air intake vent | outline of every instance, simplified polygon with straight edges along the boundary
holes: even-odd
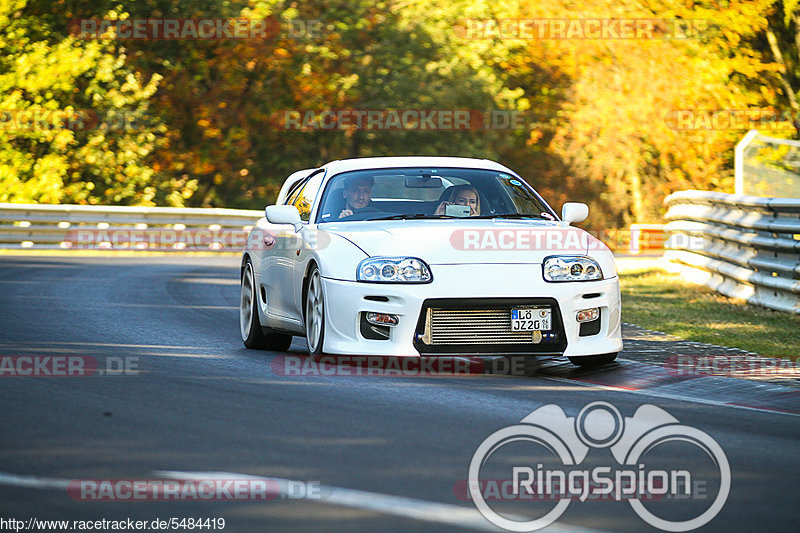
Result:
[[[551,298],[502,298],[498,299],[431,299],[424,302],[417,328],[415,347],[422,353],[559,353],[566,349],[566,339],[557,302]],[[511,308],[534,308],[548,307],[552,310],[552,329],[548,331],[536,331],[516,332],[511,330]]]

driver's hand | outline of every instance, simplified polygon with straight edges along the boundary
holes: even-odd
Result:
[[[449,202],[444,201],[439,204],[434,214],[437,215],[443,215],[445,214],[446,206],[451,204]]]
[[[342,218],[353,215],[353,211],[349,210],[350,209],[346,209],[342,211],[341,212],[338,218]]]

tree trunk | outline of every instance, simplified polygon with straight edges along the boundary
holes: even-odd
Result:
[[[627,174],[629,187],[631,198],[631,204],[630,208],[633,223],[642,223],[644,213],[642,193],[641,187],[642,185],[638,167],[635,161],[630,161]]]

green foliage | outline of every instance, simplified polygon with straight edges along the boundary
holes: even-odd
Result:
[[[68,19],[52,14],[60,8],[43,3],[23,0],[1,0],[0,5],[0,27],[4,28],[0,46],[0,201],[11,202],[130,204],[147,205],[163,204],[178,205],[191,193],[193,185],[189,180],[171,180],[158,176],[146,160],[167,128],[148,114],[148,106],[161,77],[157,74],[146,77],[136,72],[128,65],[125,49],[110,41],[81,41],[66,34]],[[115,18],[123,15],[112,11],[106,15]]]
[[[273,200],[285,176],[295,170],[346,157],[421,154],[495,158],[521,173],[557,207],[566,200],[586,201],[592,208],[591,225],[605,228],[659,220],[663,197],[687,187],[731,191],[733,147],[744,130],[676,129],[667,118],[670,111],[770,107],[793,110],[794,87],[800,87],[796,42],[797,2],[770,0],[679,2],[672,0],[553,0],[548,2],[471,0],[450,0],[434,3],[399,0],[227,0],[141,0],[120,6],[115,1],[0,0],[0,111],[87,110],[100,116],[123,113],[135,128],[0,128],[0,200],[20,201],[261,207]],[[442,131],[300,131],[283,128],[280,118],[285,111],[396,110],[504,110],[525,113],[522,128],[506,130]],[[459,28],[469,20],[584,18],[698,19],[706,30],[687,39],[465,39]],[[272,18],[285,31],[267,39],[163,40],[79,40],[66,34],[67,22],[71,17],[142,18]],[[320,33],[287,34],[287,27],[301,27],[310,20],[320,20]],[[783,54],[777,62],[769,34]]]

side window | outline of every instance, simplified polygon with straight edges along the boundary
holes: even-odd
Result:
[[[320,172],[312,177],[301,187],[291,195],[286,204],[295,205],[300,213],[301,220],[305,221],[309,221],[312,209],[323,178],[323,173]]]
[[[317,218],[317,222],[324,222],[338,218],[339,213],[344,209],[343,186],[343,180],[338,180],[334,178],[330,181],[324,196]]]
[[[293,205],[302,189],[302,184],[295,186],[293,190],[289,193],[283,205]]]

